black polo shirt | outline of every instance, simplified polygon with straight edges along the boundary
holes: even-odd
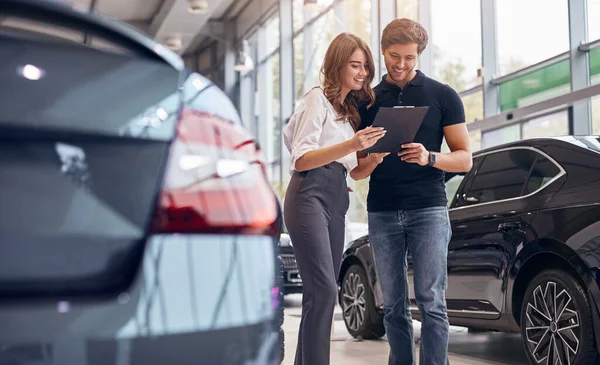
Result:
[[[403,89],[385,80],[387,75],[383,76],[382,81],[374,89],[376,96],[375,104],[368,110],[364,107],[360,107],[361,122],[359,130],[372,124],[379,107],[391,107],[399,105],[410,106],[429,106],[429,109],[415,138],[414,142],[421,143],[428,151],[440,152],[443,138],[443,127],[465,122],[464,106],[458,94],[449,86],[441,83],[428,77],[418,70],[416,76]],[[375,169],[370,178],[370,186],[367,201],[367,211],[383,211],[408,210],[447,205],[445,190],[444,172],[436,168],[402,161],[397,155],[389,154]]]

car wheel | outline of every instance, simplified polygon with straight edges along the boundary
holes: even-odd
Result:
[[[594,337],[591,307],[586,290],[573,276],[566,272],[558,270],[548,270],[537,275],[532,281],[526,291],[521,312],[521,332],[527,356],[532,364],[595,364],[598,356],[596,349]]]
[[[340,296],[344,322],[349,333],[356,338],[360,337],[364,339],[376,339],[382,337],[385,333],[383,322],[383,315],[377,311],[373,294],[369,285],[365,271],[361,266],[354,264],[345,273],[342,283]]]

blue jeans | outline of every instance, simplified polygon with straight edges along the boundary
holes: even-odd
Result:
[[[409,294],[407,270],[407,250],[410,250],[412,259],[415,297],[422,317],[420,352],[420,365],[448,365],[448,348],[449,326],[446,307],[445,294],[447,283],[447,260],[448,246],[451,236],[451,227],[447,207],[441,206],[414,210],[400,211],[368,212],[369,236],[377,272],[384,299],[384,324],[390,346],[390,365],[416,365],[412,319],[409,307]]]

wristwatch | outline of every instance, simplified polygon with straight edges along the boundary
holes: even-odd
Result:
[[[433,166],[436,162],[436,155],[434,153],[430,152],[429,153],[429,161],[428,166],[433,167]]]

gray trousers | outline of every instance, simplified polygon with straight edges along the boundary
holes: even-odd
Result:
[[[294,172],[286,193],[284,205],[284,218],[294,250],[300,275],[303,283],[302,314],[295,360],[295,365],[328,365],[330,358],[330,336],[333,313],[337,299],[337,277],[339,273],[345,233],[345,215],[349,206],[349,197],[346,179],[346,171],[342,164],[334,162],[325,166],[304,172]]]

